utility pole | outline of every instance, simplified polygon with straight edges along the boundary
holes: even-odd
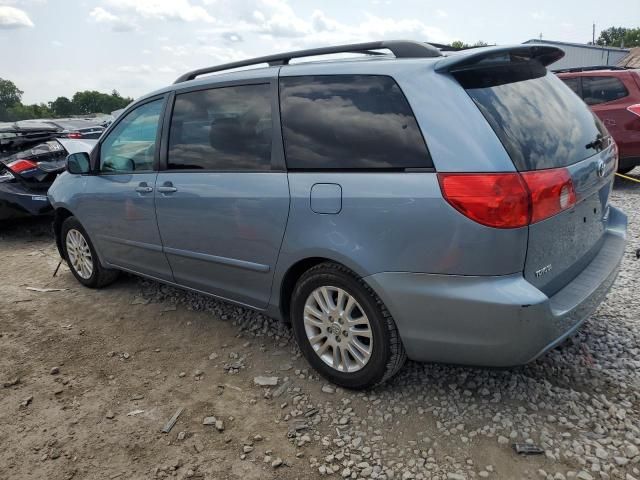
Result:
[[[541,32],[539,35],[539,39],[542,40],[543,36],[543,35]]]
[[[592,27],[592,44],[595,45],[595,22],[593,22]]]

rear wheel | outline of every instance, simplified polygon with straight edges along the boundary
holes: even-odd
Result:
[[[106,269],[101,266],[94,248],[85,230],[75,217],[69,217],[63,223],[61,230],[61,236],[64,255],[68,265],[72,273],[82,285],[92,288],[99,288],[113,282],[118,277],[118,271],[114,270]]]
[[[392,377],[404,364],[406,355],[393,319],[382,302],[366,283],[344,267],[333,263],[324,263],[314,267],[301,276],[293,292],[291,303],[292,326],[299,345],[308,362],[321,374],[333,383],[347,388],[358,389],[367,388],[383,382]]]

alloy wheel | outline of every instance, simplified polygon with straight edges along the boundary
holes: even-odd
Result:
[[[77,274],[83,279],[87,280],[93,275],[93,261],[91,251],[87,241],[82,233],[76,229],[71,229],[67,232],[66,239],[66,249],[70,264]]]
[[[314,290],[306,300],[304,308],[304,325],[307,338],[315,353],[328,365],[338,371],[348,373],[359,371],[367,364],[371,357],[373,346],[373,334],[369,320],[363,309],[354,297],[346,291],[338,287],[330,286],[322,286]]]

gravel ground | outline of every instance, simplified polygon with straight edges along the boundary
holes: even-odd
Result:
[[[513,369],[483,369],[409,362],[392,381],[373,390],[359,393],[334,388],[316,375],[301,358],[288,327],[257,313],[143,279],[123,279],[108,294],[113,301],[125,298],[140,311],[183,312],[188,325],[202,318],[214,318],[220,333],[219,341],[242,342],[246,354],[219,346],[209,358],[217,363],[216,374],[197,369],[193,375],[210,387],[226,379],[236,379],[243,388],[249,385],[253,414],[275,419],[274,425],[252,430],[252,439],[236,447],[222,462],[231,462],[229,469],[216,473],[191,452],[179,467],[168,466],[156,455],[146,458],[144,468],[130,469],[123,478],[199,477],[204,478],[253,478],[236,465],[260,465],[259,477],[304,478],[443,479],[452,480],[480,478],[613,479],[640,480],[640,296],[636,293],[640,264],[634,252],[640,245],[640,186],[618,180],[611,202],[629,215],[629,240],[620,275],[607,299],[576,335],[529,366]],[[3,463],[20,472],[23,467],[15,451],[0,448],[0,479]],[[523,456],[512,451],[514,442],[542,448],[541,455]],[[151,343],[168,335],[165,324],[145,331]],[[175,353],[193,362],[189,345],[182,343]],[[3,440],[22,434],[17,423]],[[82,478],[92,469],[88,467],[70,470]],[[91,292],[91,302],[101,302],[101,292]],[[64,272],[65,284],[72,285],[69,272]],[[268,436],[269,447],[257,447]],[[249,419],[235,417],[234,425]],[[264,386],[273,381],[278,386]]]

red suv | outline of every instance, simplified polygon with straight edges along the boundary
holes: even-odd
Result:
[[[591,67],[579,69],[572,69],[556,71],[558,75],[574,92],[580,96],[604,124],[615,140],[619,149],[619,173],[626,173],[632,170],[635,166],[640,165],[640,70],[633,70],[617,69],[613,67],[602,67],[596,70]]]

